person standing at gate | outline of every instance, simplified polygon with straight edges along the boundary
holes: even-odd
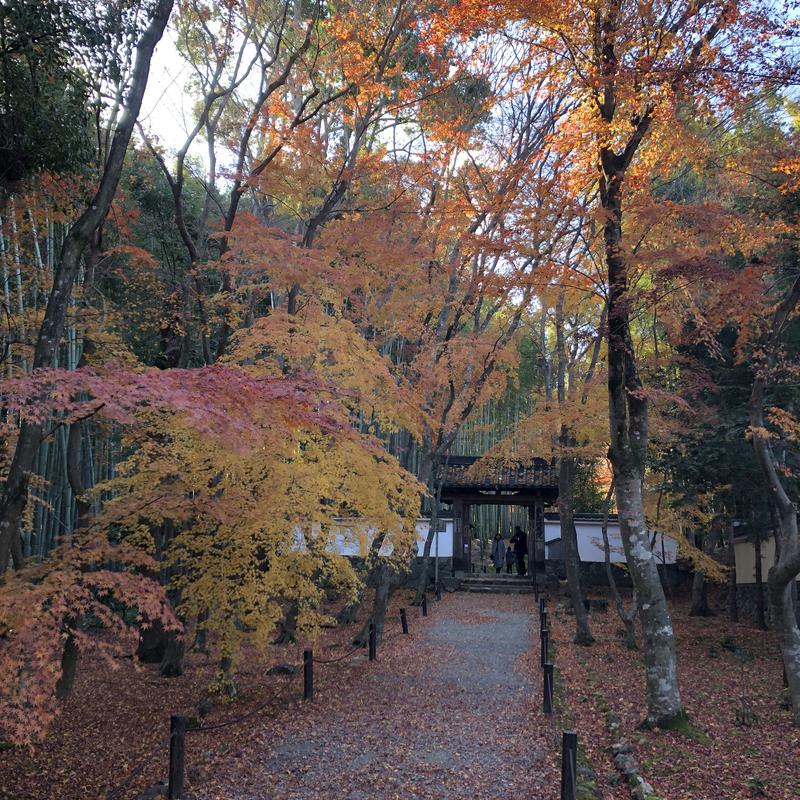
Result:
[[[513,566],[516,559],[515,553],[511,546],[509,546],[506,551],[506,570],[509,575],[513,573]]]
[[[506,545],[500,533],[497,533],[494,538],[492,554],[492,560],[497,574],[501,574],[506,555]]]
[[[526,575],[525,556],[527,553],[527,538],[525,534],[522,530],[519,525],[515,526],[514,534],[511,540],[517,560],[518,575]]]

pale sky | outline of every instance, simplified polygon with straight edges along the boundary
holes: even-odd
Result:
[[[192,99],[185,92],[185,87],[192,71],[177,51],[174,30],[168,29],[157,47],[152,61],[150,75],[140,115],[140,122],[145,130],[156,135],[163,146],[173,152],[180,148],[184,142],[188,131],[193,126]],[[194,146],[190,152],[203,158],[205,150],[201,142]]]

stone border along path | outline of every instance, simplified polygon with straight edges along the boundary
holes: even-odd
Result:
[[[553,800],[559,796],[559,775],[552,723],[542,715],[538,647],[532,646],[537,611],[532,596],[458,594],[431,606],[431,616],[423,621],[415,608],[411,615],[411,637],[391,637],[372,665],[362,655],[341,669],[315,669],[316,703],[288,708],[271,724],[253,730],[241,739],[239,749],[216,766],[214,779],[193,788],[191,800],[308,800],[315,798],[330,800],[455,800],[482,799]]]

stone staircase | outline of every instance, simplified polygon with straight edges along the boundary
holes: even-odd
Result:
[[[526,576],[495,574],[474,574],[463,576],[460,580],[459,591],[490,593],[533,593],[534,589],[530,576]]]

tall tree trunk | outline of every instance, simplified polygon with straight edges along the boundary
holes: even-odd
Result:
[[[165,677],[178,677],[184,673],[185,641],[183,634],[177,631],[166,629],[157,621],[144,630],[140,631],[140,639],[137,653],[139,660],[145,663],[159,663],[160,674]],[[168,587],[179,567],[164,566],[164,558],[176,533],[175,526],[172,520],[165,519],[161,526],[155,526],[152,530],[156,555],[162,565],[157,578],[162,586]],[[180,589],[167,589],[167,598],[174,609],[180,605],[181,595]]]
[[[92,509],[91,504],[85,495],[86,487],[83,478],[83,466],[81,457],[82,445],[83,424],[80,420],[70,424],[67,447],[67,472],[69,483],[75,498],[76,510],[75,529],[84,529],[90,524]]]
[[[356,622],[358,613],[363,603],[363,588],[359,588],[356,598],[347,604],[337,615],[336,620],[339,625],[349,625]]]
[[[739,622],[737,587],[737,578],[734,535],[734,529],[732,525],[729,525],[727,535],[727,557],[729,570],[728,581],[728,587],[727,608],[729,620],[735,623]]]
[[[764,589],[762,559],[762,543],[760,531],[756,531],[754,540],[755,580],[757,593],[756,600],[756,624],[762,630],[767,630],[765,607]]]
[[[67,477],[75,499],[76,509],[75,529],[83,529],[89,526],[92,511],[91,504],[85,495],[87,488],[83,479],[84,472],[83,468],[82,455],[83,422],[79,420],[70,424],[67,445]],[[86,355],[94,352],[94,346],[91,340],[86,336],[78,365],[79,369],[85,367],[87,363]]]
[[[584,602],[584,595],[580,578],[580,560],[577,536],[574,520],[574,487],[577,469],[576,459],[570,456],[564,455],[562,451],[559,467],[559,495],[558,504],[561,535],[568,586],[575,616],[575,628],[574,643],[582,645],[589,645],[595,642],[590,630],[588,614]],[[565,430],[562,428],[562,446],[564,442]]]
[[[370,622],[380,623],[382,629],[383,622],[391,593],[396,584],[396,571],[379,555],[386,537],[386,532],[382,532],[372,541],[367,559],[368,570],[368,583],[375,586],[375,595],[373,601],[373,606],[369,616],[361,630],[354,638],[354,644],[365,645],[368,641],[369,626]],[[416,558],[416,547],[414,547],[414,555]],[[355,612],[352,619],[355,621]],[[358,610],[357,606],[354,611]]]
[[[767,378],[774,364],[784,326],[800,300],[800,277],[798,277],[776,310],[766,337],[763,350],[766,354],[765,362],[755,373],[750,401],[750,420],[752,440],[757,459],[770,489],[770,500],[779,521],[775,533],[777,559],[768,574],[768,587],[775,629],[778,634],[795,724],[800,725],[800,631],[794,605],[793,593],[800,570],[800,540],[796,508],[784,487],[779,475],[764,417],[764,403]]]
[[[372,611],[358,635],[354,639],[354,644],[363,645],[368,644],[369,630],[369,624],[375,624],[377,641],[381,642],[384,627],[386,614],[392,594],[397,585],[398,576],[396,570],[388,563],[382,563],[377,572],[376,581],[375,596]]]
[[[422,563],[418,578],[415,596],[412,604],[419,605],[422,601],[422,596],[427,591],[429,580],[432,544],[439,525],[439,504],[441,493],[441,482],[438,475],[440,461],[429,454],[424,455],[420,478],[428,485],[432,500],[430,525],[423,549]],[[412,557],[416,558],[416,551]]]
[[[693,575],[691,594],[691,605],[689,615],[694,616],[706,617],[711,615],[710,609],[708,603],[707,583],[704,573],[701,569],[695,569]]]
[[[602,206],[605,213],[604,242],[609,284],[608,329],[608,381],[610,438],[609,457],[612,465],[623,545],[631,576],[639,598],[639,615],[643,632],[648,713],[647,722],[651,725],[667,725],[683,717],[678,677],[677,652],[672,623],[655,558],[651,550],[645,518],[642,488],[648,443],[648,407],[638,370],[630,332],[630,307],[629,280],[622,240],[622,184],[627,164],[635,151],[635,147],[620,157],[609,149],[602,147],[600,193]],[[645,124],[637,133],[642,137],[648,128]]]
[[[297,602],[292,601],[283,620],[280,621],[278,633],[272,644],[276,645],[287,644],[291,644],[296,642],[297,622],[299,610],[299,606]]]
[[[48,368],[54,364],[63,334],[67,310],[82,254],[94,233],[106,217],[116,192],[127,149],[148,80],[151,59],[156,45],[162,37],[173,6],[173,0],[158,0],[149,23],[138,42],[125,109],[115,131],[98,189],[88,206],[70,229],[63,243],[59,260],[55,269],[52,288],[36,343],[33,365],[34,369]],[[22,423],[0,506],[0,575],[4,575],[11,557],[16,569],[22,566],[22,551],[19,533],[19,526],[27,501],[27,485],[41,437],[42,424]]]
[[[628,649],[633,650],[638,649],[634,623],[638,608],[638,601],[635,583],[633,589],[632,603],[630,612],[626,611],[623,600],[618,588],[613,571],[610,552],[610,545],[608,535],[608,520],[611,502],[614,490],[613,481],[608,490],[604,503],[601,530],[604,546],[604,560],[607,578],[618,615],[623,623],[626,634],[626,645]]]
[[[577,460],[574,454],[575,438],[569,428],[562,424],[558,436],[559,462],[559,494],[558,503],[561,535],[568,586],[574,611],[576,627],[574,639],[575,643],[583,645],[592,644],[594,640],[590,631],[588,613],[584,605],[584,595],[580,578],[580,559],[576,528],[574,522],[574,491],[577,472]],[[567,381],[568,362],[564,327],[564,292],[559,297],[555,310],[557,369],[557,396],[560,407],[564,410],[567,400],[568,392]]]
[[[56,695],[58,700],[65,700],[71,692],[77,672],[77,667],[79,652],[75,638],[71,630],[67,634],[62,651],[61,666],[61,675],[56,685]],[[76,624],[76,620],[72,619],[68,621],[68,628]]]
[[[708,602],[708,584],[703,570],[696,568],[693,575],[692,590],[692,601],[690,611],[690,616],[698,616],[703,617],[714,616]],[[718,519],[711,522],[710,530],[700,535],[702,539],[697,546],[707,555],[711,554],[718,539]]]

